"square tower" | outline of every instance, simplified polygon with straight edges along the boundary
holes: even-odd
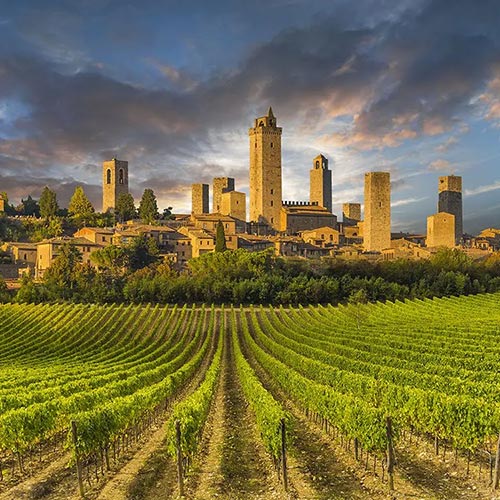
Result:
[[[234,178],[226,177],[218,177],[213,179],[213,213],[220,213],[222,202],[221,198],[222,194],[227,192],[234,191],[235,187],[235,182]]]
[[[332,210],[332,172],[328,168],[328,159],[321,154],[313,159],[313,166],[310,172],[310,203],[316,202],[320,206],[324,207],[331,212]]]
[[[116,206],[116,202],[120,194],[128,194],[128,161],[121,161],[114,158],[112,160],[103,162],[103,202],[102,213],[112,211]]]
[[[463,217],[462,194],[462,176],[447,176],[439,177],[438,194],[439,199],[438,204],[438,212],[444,212],[455,215],[455,241],[458,245],[463,235]]]
[[[282,128],[277,126],[277,122],[270,107],[267,115],[256,119],[253,128],[249,128],[250,158],[250,221],[255,222],[262,222],[267,224],[278,231],[280,227],[280,215],[282,203],[281,149],[281,142]]]
[[[386,172],[371,172],[365,174],[365,187],[364,192],[365,214],[363,227],[364,241],[364,249],[367,251],[381,251],[382,249],[389,248],[391,243],[391,229],[390,186],[390,173]]]
[[[426,243],[427,247],[437,247],[442,246],[452,248],[455,246],[455,217],[452,213],[441,212],[436,214],[432,215],[427,218],[427,236]]]
[[[199,183],[197,184],[192,184],[192,213],[194,214],[209,213],[209,184],[203,184]]]
[[[343,218],[343,222],[344,226],[355,226],[361,219],[361,203],[344,203],[342,206]]]
[[[221,199],[221,208],[220,213],[224,215],[228,215],[237,219],[244,221],[246,221],[246,197],[245,193],[236,191],[230,191],[222,194]]]

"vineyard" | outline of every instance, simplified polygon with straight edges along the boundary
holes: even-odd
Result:
[[[379,499],[391,498],[488,499],[497,498],[500,473],[500,294],[490,294],[419,301],[296,308],[126,305],[0,305],[0,499],[37,498],[57,499],[100,498],[105,499],[212,498],[264,498]]]

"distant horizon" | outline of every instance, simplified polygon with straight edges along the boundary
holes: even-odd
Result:
[[[152,0],[123,4],[116,0],[80,3],[72,0],[25,0],[5,6],[0,16],[0,190],[8,193],[11,204],[29,196],[38,199],[45,184],[56,191],[61,206],[67,205],[76,185],[81,185],[98,211],[102,205],[101,162],[115,157],[129,161],[130,189],[137,204],[145,188],[153,188],[161,210],[171,205],[176,213],[191,213],[191,183],[212,183],[213,176],[235,177],[236,190],[248,193],[248,127],[271,106],[283,131],[283,200],[309,200],[309,172],[314,157],[320,153],[328,157],[333,181],[333,212],[341,219],[343,202],[363,202],[363,173],[370,171],[390,171],[392,182],[392,232],[425,233],[426,218],[437,211],[438,176],[455,174],[463,177],[464,232],[476,235],[481,229],[500,226],[500,16],[500,3],[493,1],[402,0],[395,6],[380,0],[361,0],[354,5],[345,0],[287,3],[271,0],[251,6],[223,1],[160,5]]]

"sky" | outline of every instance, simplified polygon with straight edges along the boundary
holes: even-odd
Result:
[[[81,184],[97,210],[101,209],[101,161],[115,157],[129,161],[130,189],[138,204],[144,188],[153,188],[161,209],[171,205],[176,213],[190,213],[191,183],[212,181],[215,176],[235,177],[237,190],[248,192],[248,128],[272,106],[282,132],[283,199],[308,201],[311,160],[320,152],[329,158],[333,181],[334,212],[340,216],[342,202],[363,202],[364,172],[384,170],[392,174],[392,231],[425,232],[426,217],[436,212],[438,176],[454,174],[464,176],[464,230],[473,233],[490,226],[500,227],[500,4],[499,0],[213,0],[209,1],[131,0],[0,0],[0,188],[16,203],[30,194],[37,199],[46,184],[57,192],[60,205],[66,205],[76,186]]]

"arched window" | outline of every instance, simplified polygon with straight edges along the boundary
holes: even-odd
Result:
[[[262,120],[259,124],[260,127],[264,127],[264,123]]]
[[[119,184],[124,184],[124,174],[123,169],[119,169]]]
[[[106,182],[107,184],[111,184],[111,171],[112,170],[108,169],[106,175],[106,180],[107,178]]]
[[[316,161],[316,169],[319,169],[320,167],[320,162],[318,161]]]

